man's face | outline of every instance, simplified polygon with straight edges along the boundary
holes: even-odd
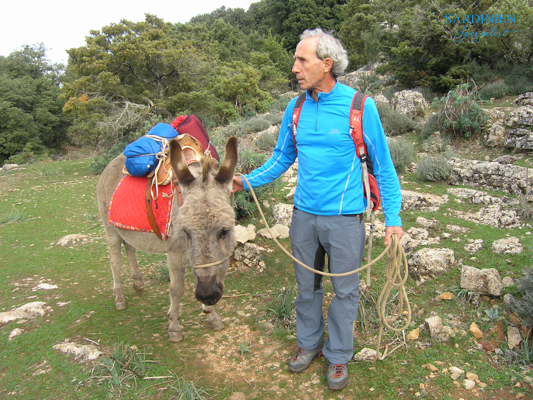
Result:
[[[324,81],[328,77],[331,66],[331,61],[329,58],[325,60],[320,60],[317,56],[317,48],[318,38],[314,37],[310,37],[303,40],[297,45],[294,64],[292,70],[296,75],[297,80],[301,90],[311,90],[320,89]]]

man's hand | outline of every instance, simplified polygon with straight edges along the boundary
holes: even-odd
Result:
[[[244,190],[243,185],[243,181],[241,177],[239,176],[234,176],[233,179],[233,186],[231,194],[232,193],[233,193]]]
[[[386,226],[386,231],[384,243],[386,246],[390,242],[392,234],[396,234],[399,241],[405,232],[401,226],[388,226],[387,228]]]

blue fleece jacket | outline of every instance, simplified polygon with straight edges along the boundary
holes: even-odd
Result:
[[[298,156],[298,182],[294,198],[294,206],[306,212],[317,215],[342,215],[363,213],[366,206],[363,190],[360,160],[356,155],[354,143],[349,134],[349,117],[352,100],[356,90],[337,82],[333,89],[328,93],[319,93],[316,102],[308,91],[301,110],[296,137],[297,153],[295,148],[292,130],[292,115],[296,99],[291,100],[285,111],[277,143],[272,156],[266,163],[246,176],[253,188],[261,186],[274,180],[286,171]],[[363,133],[368,152],[374,167],[374,174],[378,183],[386,226],[402,226],[399,214],[401,207],[401,195],[399,182],[392,161],[375,103],[371,98],[366,98],[363,113]],[[243,181],[244,188],[248,191],[248,185]]]

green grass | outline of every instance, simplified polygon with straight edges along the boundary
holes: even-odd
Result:
[[[352,380],[342,393],[331,393],[325,387],[326,359],[319,358],[303,374],[293,375],[286,370],[286,364],[296,348],[294,327],[276,322],[276,314],[287,314],[293,294],[287,295],[283,303],[283,289],[296,286],[292,262],[270,240],[258,237],[254,243],[275,250],[263,256],[267,271],[233,272],[226,277],[226,296],[216,307],[227,327],[221,333],[210,330],[193,295],[194,278],[189,270],[186,275],[187,289],[182,301],[181,320],[185,335],[184,342],[176,344],[167,341],[168,280],[164,256],[139,252],[138,257],[146,282],[144,295],[135,294],[124,256],[122,277],[128,308],[121,312],[115,310],[105,237],[96,206],[95,188],[98,178],[90,174],[90,160],[56,162],[54,174],[44,175],[33,170],[15,171],[4,175],[0,181],[0,217],[18,210],[25,218],[0,224],[0,313],[33,301],[45,301],[52,311],[35,319],[8,323],[0,327],[0,398],[30,399],[191,398],[227,399],[236,391],[251,399],[301,398],[303,387],[308,398],[362,398],[366,399],[415,398],[456,399],[459,393],[467,400],[472,395],[456,388],[448,376],[439,373],[434,378],[422,365],[442,361],[446,367],[453,365],[477,374],[487,386],[483,395],[487,398],[500,398],[501,390],[513,397],[521,391],[531,396],[531,388],[526,380],[532,376],[519,361],[529,356],[520,349],[524,357],[508,353],[505,361],[477,349],[475,340],[467,333],[470,322],[477,322],[488,339],[494,336],[494,322],[485,318],[492,305],[481,303],[479,307],[463,300],[437,301],[437,295],[460,284],[460,265],[452,267],[447,274],[418,286],[409,278],[406,285],[413,312],[410,330],[419,326],[434,313],[442,317],[446,325],[451,315],[458,319],[457,334],[446,343],[436,342],[423,330],[418,341],[409,343],[378,363],[361,362],[348,364]],[[449,195],[450,200],[436,213],[408,211],[402,213],[405,229],[415,226],[416,217],[437,218],[440,222],[429,230],[431,236],[442,236],[447,223],[471,228],[468,233],[456,233],[434,246],[454,249],[456,260],[480,268],[497,268],[502,276],[520,277],[529,260],[530,252],[511,256],[494,254],[490,247],[493,241],[510,235],[519,237],[528,250],[526,232],[532,229],[493,229],[460,219],[453,212],[476,212],[483,206],[456,202],[454,196]],[[52,348],[66,339],[85,344],[95,341],[106,355],[112,354],[118,342],[130,349],[133,345],[147,353],[146,376],[171,378],[158,380],[126,379],[122,385],[112,384],[105,379],[94,379],[98,363],[84,364]],[[375,303],[384,283],[384,263],[378,263],[372,270],[372,286],[362,299],[355,339],[357,352],[364,347],[374,348],[378,325]],[[421,183],[415,174],[405,174],[403,188],[440,195],[447,194],[445,183]],[[74,233],[90,235],[89,243],[71,248],[55,246],[60,237]],[[468,238],[484,240],[484,247],[473,258],[463,248]],[[281,201],[286,193],[279,185],[266,196],[271,205]],[[58,290],[32,290],[42,280],[58,285]],[[331,300],[332,288],[329,278],[324,278],[326,301]],[[24,333],[9,341],[8,336],[15,327],[23,329]],[[239,222],[260,224],[256,213]],[[382,240],[374,242],[374,257],[383,250]],[[399,336],[385,331],[383,345]],[[498,316],[503,317],[503,299],[496,299],[501,311]],[[45,373],[35,374],[45,360]],[[280,241],[289,250],[290,240]],[[522,383],[522,389],[513,387],[518,381]],[[279,305],[278,313],[270,313]]]

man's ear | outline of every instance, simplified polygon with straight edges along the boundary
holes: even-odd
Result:
[[[327,73],[331,72],[333,64],[333,62],[331,58],[326,58],[324,61],[324,72]]]

